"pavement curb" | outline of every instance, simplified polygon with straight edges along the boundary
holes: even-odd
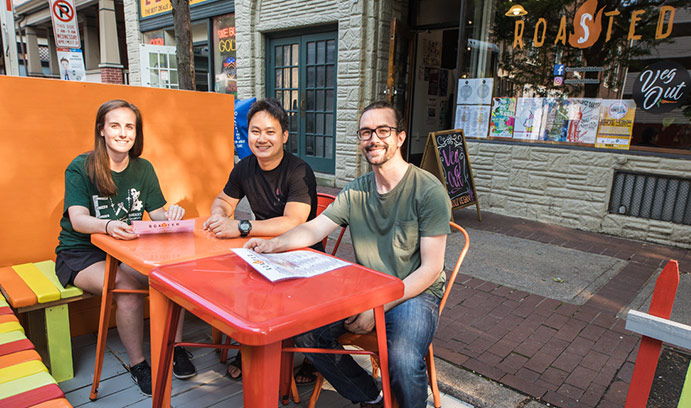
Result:
[[[435,363],[440,391],[450,395],[477,408],[535,408],[548,406],[528,396],[515,391],[498,383],[475,374],[439,358],[435,358]]]

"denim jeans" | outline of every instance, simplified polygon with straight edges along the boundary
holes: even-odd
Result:
[[[425,357],[438,325],[440,299],[428,293],[423,293],[396,306],[385,314],[391,388],[401,408],[417,408],[426,406],[427,394],[427,379]],[[342,396],[356,403],[377,399],[379,390],[371,375],[359,366],[350,355],[318,354],[306,354],[316,368]],[[343,319],[295,337],[296,345],[303,347],[343,349],[341,345],[337,342],[337,338],[346,332]]]

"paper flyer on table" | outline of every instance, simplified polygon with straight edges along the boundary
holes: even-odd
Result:
[[[132,221],[133,232],[137,234],[155,234],[181,232],[192,232],[195,226],[195,222],[194,218],[189,220],[179,220],[173,221],[169,220],[165,221]]]
[[[240,248],[230,249],[239,256],[255,269],[272,282],[283,279],[292,278],[311,277],[345,266],[352,264],[326,255],[306,250],[301,250],[275,254],[260,254],[250,249]]]

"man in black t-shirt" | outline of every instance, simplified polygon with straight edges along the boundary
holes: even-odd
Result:
[[[310,166],[301,159],[284,150],[284,145],[288,139],[288,115],[277,100],[268,98],[254,102],[248,113],[248,144],[253,154],[241,160],[233,169],[223,190],[212,203],[209,219],[204,223],[204,229],[211,231],[219,238],[232,238],[242,236],[277,236],[300,224],[315,218],[317,209],[316,179]],[[234,220],[234,213],[237,205],[243,197],[247,198],[257,220]],[[295,380],[299,383],[305,383],[312,379],[312,368],[303,366]],[[234,380],[241,377],[239,357],[232,361],[228,373]],[[323,247],[320,241],[314,248],[323,251]]]

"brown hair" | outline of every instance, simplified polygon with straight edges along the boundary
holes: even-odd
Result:
[[[383,101],[376,101],[371,103],[364,108],[360,115],[360,119],[364,113],[370,110],[379,109],[389,109],[393,111],[395,116],[396,124],[398,131],[402,131],[404,126],[402,115],[400,113],[392,104],[387,101],[381,100]]]
[[[136,135],[133,147],[128,152],[130,159],[138,158],[141,154],[143,150],[143,127],[141,114],[139,110],[135,105],[123,100],[111,100],[101,105],[98,110],[95,125],[95,129],[94,150],[88,153],[86,164],[86,171],[91,181],[96,187],[98,192],[103,196],[112,196],[117,194],[117,188],[113,180],[110,167],[110,160],[107,152],[105,140],[101,133],[105,125],[105,120],[107,113],[119,108],[127,108],[133,111],[136,117]]]

